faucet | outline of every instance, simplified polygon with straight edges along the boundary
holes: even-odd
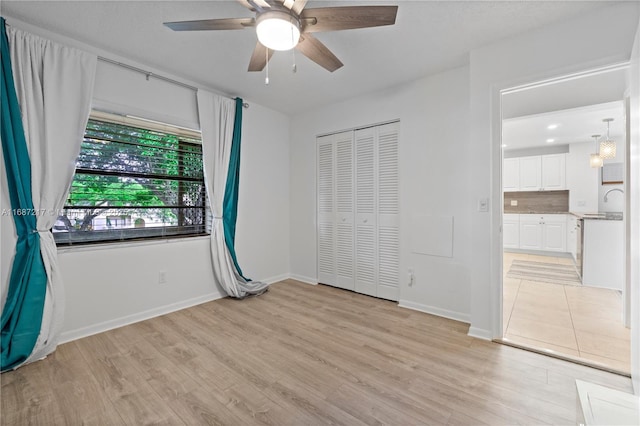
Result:
[[[619,188],[615,188],[610,190],[609,190],[605,193],[604,197],[604,201],[605,203],[608,202],[608,196],[611,192],[618,191],[622,193],[624,193],[625,192],[621,189]]]

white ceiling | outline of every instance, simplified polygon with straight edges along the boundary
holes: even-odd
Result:
[[[610,124],[610,136],[615,140],[620,141],[624,134],[624,112],[622,100],[600,104],[507,119],[503,120],[503,142],[506,146],[504,150],[508,150],[553,145],[565,145],[574,143],[591,142],[596,146],[592,135],[606,136],[607,125],[602,120],[606,118],[615,118]],[[556,125],[556,129],[549,129],[548,125]],[[546,141],[553,138],[553,142]]]
[[[629,67],[621,66],[611,69],[562,79],[507,92],[502,95],[501,105],[503,120],[503,142],[505,151],[524,148],[539,147],[585,142],[595,143],[592,134],[606,135],[606,124],[601,121],[605,118],[614,118],[610,125],[610,134],[612,138],[619,140],[624,136],[624,110],[622,101],[628,81]],[[558,125],[556,129],[547,129],[550,124]],[[546,141],[553,138],[553,142]]]
[[[522,90],[513,91],[503,95],[501,107],[503,119],[511,118],[576,108],[586,106],[606,103],[623,99],[627,86],[628,68],[622,67],[615,69],[565,79],[548,84],[539,85]]]
[[[12,18],[73,38],[102,49],[189,80],[199,85],[244,98],[286,113],[293,114],[373,91],[387,88],[428,75],[467,64],[469,51],[507,37],[594,10],[612,2],[588,1],[384,1],[309,1],[307,8],[350,5],[383,4],[399,4],[396,26],[316,34],[340,59],[346,65],[332,74],[297,53],[296,58],[298,73],[291,73],[292,52],[276,52],[270,63],[270,85],[264,86],[264,73],[250,73],[246,71],[251,53],[256,43],[255,33],[251,28],[239,31],[173,32],[161,24],[166,21],[253,16],[249,10],[232,1],[12,1],[2,0],[0,12],[10,24]]]

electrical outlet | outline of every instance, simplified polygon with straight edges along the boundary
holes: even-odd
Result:
[[[414,272],[413,268],[409,268],[408,271],[408,278],[409,280],[408,285],[411,286],[413,285],[415,279]]]
[[[167,281],[166,275],[166,271],[159,271],[158,278],[158,284],[165,284]]]
[[[582,207],[586,206],[586,201],[584,200],[578,200],[577,203],[578,206]]]
[[[511,206],[516,206],[518,205],[518,201],[516,200],[511,200],[510,203]]]

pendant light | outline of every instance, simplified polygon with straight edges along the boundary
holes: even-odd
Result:
[[[605,140],[600,142],[600,148],[599,152],[602,159],[612,159],[616,157],[616,143],[610,138],[609,134],[610,122],[614,120],[613,118],[607,118],[602,120],[602,121],[607,123],[607,136]]]
[[[603,166],[603,161],[602,157],[598,154],[598,139],[601,135],[592,135],[595,141],[596,145],[596,153],[590,155],[590,167],[595,168],[599,168]]]

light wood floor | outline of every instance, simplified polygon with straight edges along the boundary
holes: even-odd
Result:
[[[2,375],[2,425],[53,424],[137,425],[150,424],[191,425],[208,424],[242,425],[259,424],[287,425],[364,424],[414,425],[419,424],[575,424],[576,408],[575,378],[631,392],[630,379],[495,343],[467,337],[468,325],[397,307],[394,303],[324,286],[314,286],[288,281],[273,285],[268,294],[242,301],[223,299],[65,344],[47,359]]]
[[[573,264],[573,260],[569,258],[516,253],[504,253],[503,304],[503,321],[504,335],[509,341],[526,346],[544,349],[630,374],[630,330],[624,326],[622,319],[623,303],[621,292],[615,290],[585,286],[571,286],[510,278],[506,276],[512,261],[517,259],[553,263]]]

